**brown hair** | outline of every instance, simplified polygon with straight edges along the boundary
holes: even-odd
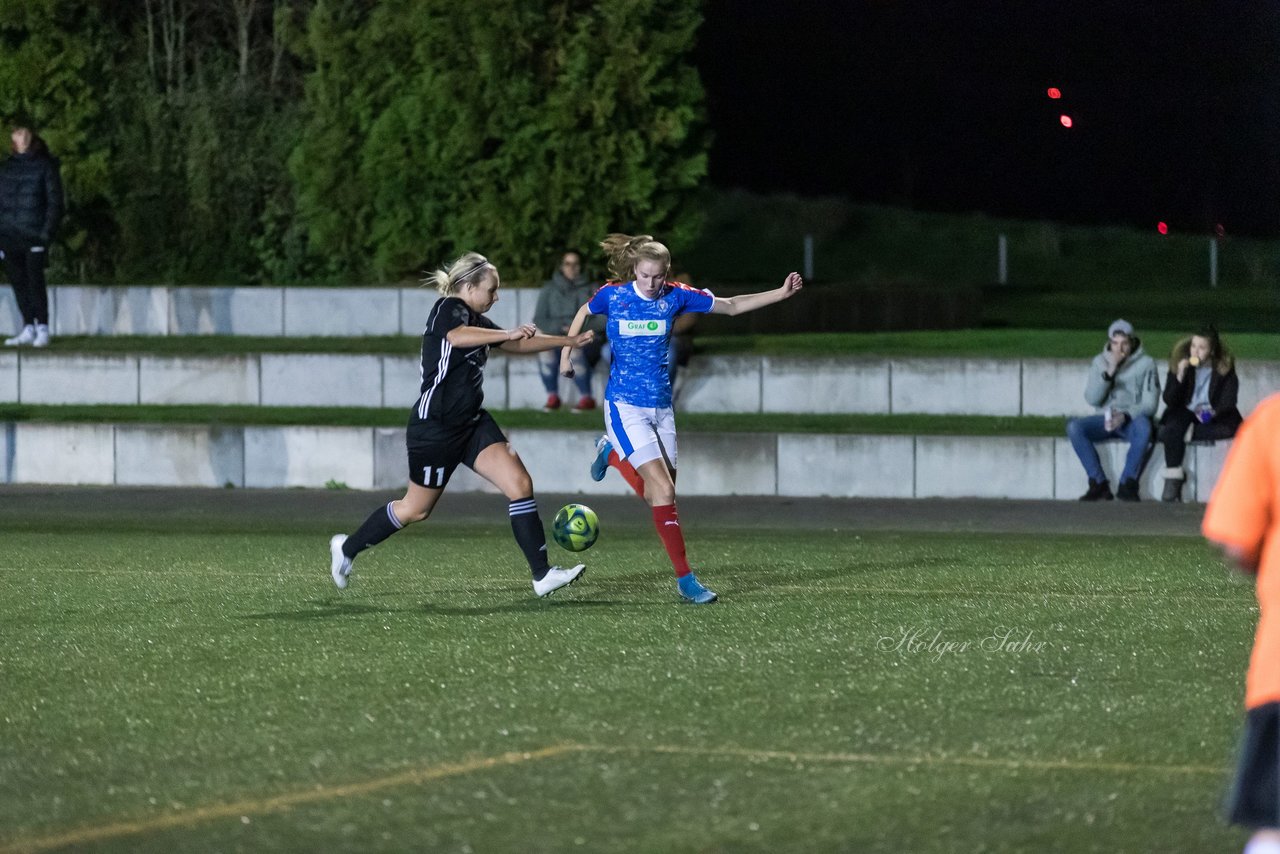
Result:
[[[1220,334],[1214,325],[1208,324],[1200,329],[1191,336],[1184,337],[1176,342],[1172,350],[1169,362],[1169,372],[1176,372],[1178,362],[1189,356],[1192,337],[1202,337],[1210,343],[1210,363],[1218,374],[1225,376],[1234,368],[1235,357],[1229,348],[1222,342]]]
[[[599,244],[608,257],[609,272],[620,281],[628,281],[634,278],[635,267],[638,262],[644,260],[656,261],[664,266],[664,270],[670,268],[671,260],[670,252],[665,245],[654,240],[651,235],[632,236],[619,233],[611,233]]]

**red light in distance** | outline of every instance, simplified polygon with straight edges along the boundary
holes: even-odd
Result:
[[[1056,87],[1051,87],[1047,89],[1047,96],[1051,99],[1056,100],[1061,98],[1061,91]]]
[[[1065,114],[1061,114],[1059,118],[1060,124],[1065,128],[1071,128],[1073,125],[1073,121],[1071,117]]]

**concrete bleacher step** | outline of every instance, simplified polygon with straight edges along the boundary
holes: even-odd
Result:
[[[1073,416],[1093,411],[1083,400],[1083,370],[1079,360],[1030,359],[994,362],[965,358],[800,357],[729,355],[696,357],[684,372],[678,408],[687,412],[976,415],[999,416]],[[418,355],[264,353],[197,357],[136,354],[90,355],[48,349],[0,351],[0,403],[47,404],[196,404],[286,406],[408,407],[418,395],[420,379]],[[485,392],[488,405],[501,409],[538,408],[545,399],[535,357],[493,355],[486,370]],[[1247,414],[1262,398],[1280,387],[1280,362],[1250,362],[1241,365],[1240,409]],[[572,381],[561,380],[561,394],[570,404],[577,398]],[[602,395],[607,371],[598,369],[593,383],[597,398]]]
[[[54,336],[185,336],[218,335],[269,337],[365,337],[421,334],[425,319],[438,294],[432,289],[417,287],[213,287],[54,285],[49,288],[51,330]],[[511,327],[532,317],[537,297],[537,288],[502,288],[489,317],[501,327]],[[0,290],[0,327],[17,329],[22,323],[11,290]]]
[[[963,497],[1073,500],[1085,491],[1086,478],[1065,437],[918,436],[684,432],[680,438],[680,489],[682,494],[929,498]],[[400,489],[407,481],[403,428],[375,427],[290,427],[135,424],[61,424],[21,422],[0,424],[0,483],[36,483],[275,488],[341,485],[355,489]],[[598,426],[581,430],[511,429],[507,434],[532,475],[539,491],[590,494],[626,494],[627,488],[615,472],[596,484],[588,475]],[[1231,443],[1188,448],[1186,501],[1206,501]],[[1119,442],[1100,444],[1102,463],[1115,485],[1126,448]],[[449,485],[455,491],[496,491],[464,467]],[[1152,462],[1142,478],[1142,496],[1148,501],[1161,492],[1160,466]]]
[[[0,352],[0,403],[218,403],[252,405],[326,406],[338,399],[348,406],[395,407],[408,405],[417,395],[418,357],[357,354],[257,354],[214,357],[170,357],[142,354],[99,356],[58,354],[58,336],[204,336],[327,337],[418,336],[437,293],[420,287],[202,287],[57,285],[49,288],[55,346],[47,354]],[[694,357],[679,406],[689,412],[894,413],[1065,416],[1089,413],[1082,398],[1084,365],[1079,359],[918,358],[741,356]],[[494,358],[486,378],[486,397],[497,408],[538,407],[544,398],[534,358]],[[1241,365],[1241,410],[1246,413],[1266,395],[1280,389],[1280,362],[1249,362]],[[533,318],[538,289],[506,287],[488,316],[500,326],[509,327]],[[19,320],[12,292],[0,288],[0,323],[16,330]],[[563,381],[562,397],[576,398],[571,382]],[[597,397],[604,386],[602,374],[596,380]]]

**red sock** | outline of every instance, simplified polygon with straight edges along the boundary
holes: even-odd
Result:
[[[611,450],[608,457],[608,464],[618,470],[621,475],[633,489],[639,497],[643,499],[645,487],[643,479],[629,462],[619,456],[615,450]]]
[[[681,578],[691,572],[686,556],[685,544],[678,517],[676,505],[653,506],[654,524],[672,563],[677,578]]]

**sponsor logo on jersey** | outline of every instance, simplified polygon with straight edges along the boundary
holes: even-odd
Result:
[[[620,320],[618,326],[619,334],[624,337],[651,336],[662,336],[666,334],[667,320]]]

